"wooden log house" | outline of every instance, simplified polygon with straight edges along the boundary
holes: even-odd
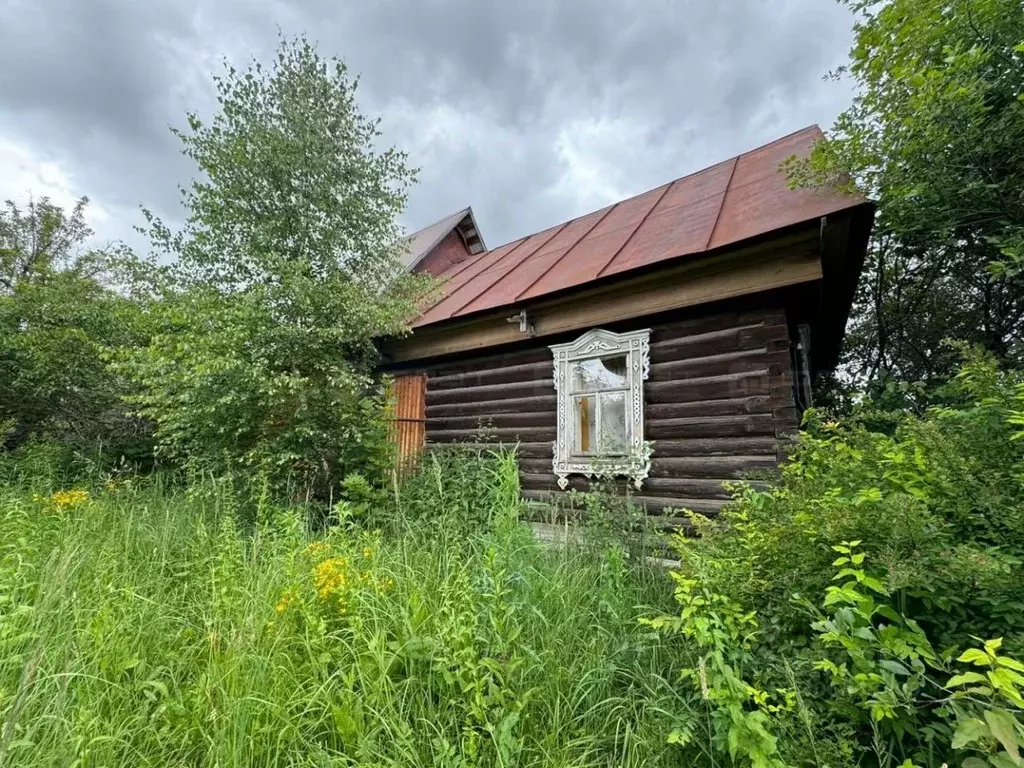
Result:
[[[874,210],[867,200],[828,189],[791,189],[779,167],[789,156],[806,154],[822,133],[812,126],[754,150],[616,204],[493,249],[486,249],[471,210],[460,211],[411,237],[408,267],[439,276],[443,286],[415,323],[413,335],[382,342],[385,369],[394,376],[400,451],[409,456],[430,445],[472,441],[517,444],[523,496],[542,501],[569,488],[586,489],[594,477],[619,477],[632,486],[634,500],[656,514],[669,507],[715,513],[728,499],[721,482],[777,466],[783,441],[797,429],[800,412],[811,403],[811,381],[834,366],[866,250]]]

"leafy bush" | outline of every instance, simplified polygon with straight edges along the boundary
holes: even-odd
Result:
[[[134,291],[147,299],[154,332],[146,348],[125,350],[118,367],[137,385],[131,401],[155,426],[160,451],[179,464],[189,462],[215,474],[264,472],[279,495],[336,499],[341,480],[354,470],[380,482],[389,455],[383,389],[376,371],[376,337],[404,333],[428,282],[402,269],[398,217],[415,174],[401,152],[379,148],[378,123],[359,112],[355,83],[340,60],[323,60],[305,39],[282,41],[271,69],[256,63],[243,72],[229,67],[215,81],[220,109],[209,124],[189,114],[187,130],[175,131],[200,173],[182,195],[188,219],[179,233],[150,215],[150,233],[155,249],[174,258],[170,264],[129,261],[124,276]]]
[[[107,254],[78,250],[92,233],[83,219],[87,200],[81,199],[69,213],[45,199],[30,202],[23,210],[10,201],[0,213],[0,381],[0,449],[14,450],[33,440],[46,439],[75,449],[145,460],[153,450],[146,425],[128,415],[120,397],[126,390],[125,383],[106,365],[105,356],[112,348],[142,343],[143,336],[139,306],[104,286],[100,279]]]
[[[761,490],[739,483],[736,498],[716,520],[697,520],[701,538],[676,538],[682,568],[675,576],[681,613],[655,620],[656,627],[694,640],[685,674],[697,681],[674,739],[684,745],[711,744],[735,760],[763,768],[785,764],[913,763],[937,767],[977,740],[990,750],[992,766],[1017,765],[1016,748],[1007,733],[1022,735],[1018,698],[1024,667],[1013,659],[1024,654],[1024,490],[1021,479],[1024,442],[1017,440],[1024,393],[1019,375],[999,371],[991,358],[972,351],[953,383],[960,403],[904,416],[891,435],[873,432],[859,422],[825,423],[812,414],[777,487]],[[982,664],[995,673],[963,669],[963,663]],[[980,652],[978,638],[990,638]]]

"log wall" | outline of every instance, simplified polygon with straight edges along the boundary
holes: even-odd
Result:
[[[783,309],[714,314],[653,325],[642,323],[614,327],[615,331],[651,326],[650,375],[645,384],[645,438],[653,442],[652,473],[633,498],[655,515],[667,508],[683,507],[714,514],[728,499],[721,481],[739,478],[753,471],[775,468],[778,462],[780,439],[797,428],[788,328]],[[525,497],[540,499],[559,492],[552,468],[552,445],[556,432],[556,404],[552,356],[546,342],[508,354],[468,357],[427,369],[426,408],[426,438],[429,444],[475,441],[519,444],[521,479]],[[570,488],[587,489],[587,479],[573,476]]]

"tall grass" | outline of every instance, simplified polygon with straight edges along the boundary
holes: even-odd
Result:
[[[264,499],[248,510],[237,509],[231,491],[213,482],[185,488],[164,486],[159,478],[90,488],[88,499],[37,486],[22,472],[0,490],[0,766],[493,766],[674,765],[679,757],[664,741],[681,706],[674,683],[681,663],[674,642],[650,635],[636,619],[663,611],[671,594],[664,574],[630,562],[619,548],[556,550],[540,545],[516,521],[518,498],[507,462],[496,469],[488,500],[494,512],[486,526],[426,525],[395,526],[401,533],[384,534],[343,526],[313,535],[299,509],[277,508]],[[237,521],[256,519],[243,531]]]

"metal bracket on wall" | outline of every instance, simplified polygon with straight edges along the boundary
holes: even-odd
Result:
[[[535,336],[535,329],[533,320],[525,308],[516,315],[506,318],[506,322],[512,324],[518,323],[520,332],[528,334],[531,338]]]

